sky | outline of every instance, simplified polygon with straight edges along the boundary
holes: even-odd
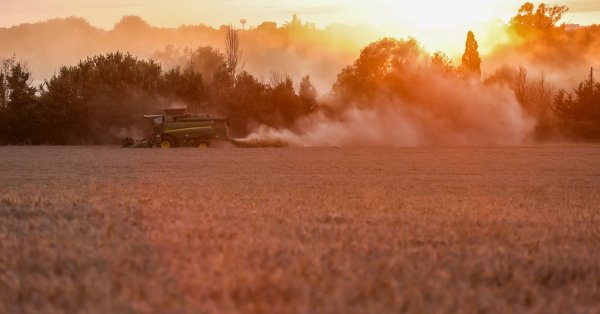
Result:
[[[238,24],[243,17],[248,21],[247,27],[255,26],[264,21],[274,21],[280,23],[289,20],[291,15],[295,13],[304,21],[308,21],[322,27],[332,23],[342,23],[352,25],[367,24],[379,29],[386,35],[397,37],[416,37],[427,49],[452,51],[460,49],[460,40],[468,30],[474,30],[482,40],[484,52],[487,41],[501,41],[501,36],[493,31],[495,25],[509,19],[526,0],[456,0],[452,1],[436,0],[399,1],[395,0],[302,0],[101,0],[0,0],[0,27],[8,27],[24,23],[36,22],[58,17],[76,16],[85,18],[94,26],[109,29],[124,15],[138,15],[154,26],[174,27],[184,24],[205,24],[213,26],[228,24]],[[566,4],[572,9],[565,17],[564,22],[586,25],[600,22],[600,1],[592,0],[565,0],[560,2],[546,1],[550,4]]]

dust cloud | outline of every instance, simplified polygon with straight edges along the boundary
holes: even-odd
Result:
[[[570,28],[566,26],[542,33],[529,34],[526,38],[512,34],[508,43],[498,45],[484,60],[486,69],[491,72],[503,66],[510,65],[517,67],[522,66],[532,73],[544,73],[553,84],[559,88],[570,89],[577,85],[586,75],[591,67],[597,67],[600,61],[600,24],[590,26],[574,26]]]
[[[529,142],[535,125],[534,119],[523,112],[513,93],[508,88],[501,86],[482,86],[481,83],[450,78],[430,76],[428,85],[413,86],[411,101],[404,100],[400,97],[381,96],[375,107],[369,108],[356,104],[333,115],[321,111],[299,121],[294,129],[275,129],[263,126],[241,141],[251,146],[345,147],[389,146],[394,147],[430,145],[514,145]]]
[[[261,126],[244,140],[261,146],[270,144],[296,146],[407,146],[430,145],[517,145],[534,141],[539,124],[548,124],[547,116],[552,114],[553,97],[558,89],[570,90],[579,84],[589,73],[589,69],[600,61],[600,25],[570,28],[564,25],[545,32],[528,34],[522,38],[506,29],[507,42],[494,47],[482,58],[482,66],[486,71],[480,80],[463,80],[429,71],[423,61],[411,71],[425,72],[419,75],[410,74],[404,87],[408,92],[381,90],[376,106],[364,106],[361,102],[347,103],[334,115],[326,114],[330,109],[324,110],[298,122],[295,128],[284,130]],[[489,78],[499,75],[502,69],[509,69],[516,74],[519,67],[526,69],[532,79],[542,79],[541,87],[550,95],[540,100],[544,114],[528,111],[525,104],[520,102],[514,87],[520,83],[510,78],[502,82],[485,82]],[[528,99],[536,95],[525,95]],[[523,82],[530,85],[537,82]]]

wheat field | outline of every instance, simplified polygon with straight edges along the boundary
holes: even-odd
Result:
[[[518,312],[551,313],[600,313],[600,145],[542,145],[525,147],[328,148],[316,149],[284,148],[240,149],[123,149],[115,147],[0,147],[0,313],[257,313],[496,313]]]

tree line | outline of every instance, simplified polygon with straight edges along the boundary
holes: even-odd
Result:
[[[37,87],[32,86],[30,73],[25,65],[12,58],[2,60],[2,70],[0,74],[0,144],[104,144],[115,143],[122,137],[135,130],[148,129],[142,115],[161,112],[163,108],[175,106],[188,107],[190,111],[201,112],[230,117],[233,136],[246,135],[251,124],[263,124],[278,127],[291,126],[297,117],[310,113],[316,105],[316,94],[309,77],[305,77],[297,88],[288,76],[276,76],[268,83],[261,82],[250,73],[242,72],[234,76],[220,53],[214,49],[203,47],[197,51],[204,53],[211,53],[218,64],[211,64],[215,69],[210,78],[205,79],[192,60],[183,68],[177,67],[163,72],[160,65],[151,60],[140,60],[130,54],[118,52],[87,58],[75,66],[62,66],[57,73]]]

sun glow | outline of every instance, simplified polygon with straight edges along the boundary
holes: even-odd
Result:
[[[406,2],[399,2],[388,0],[376,1],[377,8],[380,13],[379,20],[384,21],[386,30],[396,33],[399,38],[409,36],[417,38],[422,45],[429,51],[442,50],[456,59],[464,47],[465,34],[470,30],[474,31],[480,43],[480,51],[484,54],[491,50],[493,46],[508,39],[502,29],[502,25],[514,11],[512,7],[502,6],[500,0],[482,1],[459,0],[455,1],[426,0]]]
[[[477,22],[489,20],[498,16],[494,9],[498,6],[492,1],[472,1],[468,0],[446,1],[423,0],[421,1],[402,2],[386,1],[388,5],[393,8],[392,12],[409,12],[412,14],[402,14],[407,22],[423,30],[441,30],[461,26],[465,26]]]
[[[254,1],[226,0],[213,1],[203,0],[192,1],[186,0],[156,0],[134,1],[110,0],[57,0],[52,2],[37,0],[22,0],[18,1],[0,1],[0,27],[6,27],[60,17],[77,16],[86,18],[92,25],[109,30],[125,15],[138,15],[153,26],[177,28],[181,25],[205,24],[217,28],[222,25],[232,24],[237,26],[241,18],[247,19],[247,28],[255,27],[268,20],[281,25],[290,20],[291,14],[297,14],[303,22],[311,22],[321,29],[333,24],[351,25],[357,30],[352,34],[362,45],[384,36],[400,38],[415,37],[428,52],[440,50],[457,60],[462,52],[466,34],[469,30],[473,31],[480,45],[480,53],[487,54],[498,44],[506,41],[507,37],[502,27],[526,0],[419,0],[415,1],[399,0],[305,0],[301,1],[283,0],[258,0]],[[586,25],[597,22],[599,9],[592,1],[573,0],[547,1],[553,4],[564,4],[571,7],[572,11],[564,17],[563,22]],[[353,54],[357,47],[352,47]]]

